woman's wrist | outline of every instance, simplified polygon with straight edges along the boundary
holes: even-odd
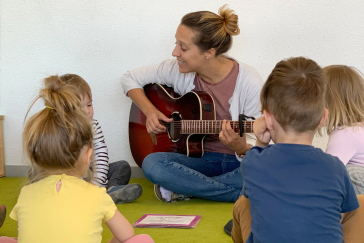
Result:
[[[236,152],[237,156],[241,158],[244,157],[244,156],[247,152],[248,151],[254,146],[250,144],[247,144],[247,146],[242,152],[240,151]]]

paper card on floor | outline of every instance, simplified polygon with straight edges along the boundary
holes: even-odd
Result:
[[[201,215],[175,215],[153,214],[145,214],[138,220],[132,225],[135,227],[157,227],[164,228],[162,227],[177,228],[195,228],[198,223],[201,219]]]

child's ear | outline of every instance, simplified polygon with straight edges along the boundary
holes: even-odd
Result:
[[[273,115],[268,111],[267,110],[263,110],[263,114],[265,118],[267,128],[270,130],[273,130],[273,126],[274,120],[275,119]]]
[[[89,166],[90,162],[90,161],[92,154],[93,151],[92,148],[87,148],[87,151],[86,149],[84,156],[85,156],[84,160],[86,164],[87,163]]]
[[[325,108],[324,115],[323,115],[321,120],[319,126],[318,125],[319,128],[324,127],[326,121],[328,117],[329,113],[328,109]]]

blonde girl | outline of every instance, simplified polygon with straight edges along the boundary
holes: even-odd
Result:
[[[329,115],[326,126],[327,133],[329,134],[329,140],[326,152],[337,157],[345,164],[352,181],[357,194],[364,194],[364,82],[363,75],[355,68],[342,65],[334,65],[323,68],[328,78],[328,83],[326,97],[326,106],[329,111]]]
[[[93,133],[89,119],[81,107],[81,103],[73,86],[67,85],[57,76],[52,76],[44,80],[44,87],[39,94],[39,98],[43,98],[45,107],[41,111],[30,117],[26,123],[23,134],[23,144],[24,154],[31,164],[40,167],[42,171],[42,178],[22,188],[17,203],[10,214],[11,218],[18,221],[18,236],[19,242],[50,242],[84,243],[101,242],[102,222],[104,221],[114,235],[110,242],[114,243],[121,242],[154,242],[148,235],[142,235],[134,236],[134,229],[127,220],[118,210],[106,190],[81,179],[89,169],[92,150]],[[16,242],[16,239],[1,237],[0,242]]]

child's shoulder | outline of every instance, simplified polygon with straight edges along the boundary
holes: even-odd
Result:
[[[309,163],[312,162],[314,163],[321,162],[320,164],[327,164],[331,167],[333,163],[340,168],[342,167],[342,163],[338,158],[326,153],[322,149],[309,145],[293,144],[289,144],[277,143],[279,144],[270,145],[266,148],[262,148],[257,146],[253,147],[246,155],[246,160],[252,161],[257,160],[263,161],[266,160],[270,161],[275,160],[288,160],[293,159],[296,161],[302,160]]]
[[[357,126],[340,126],[338,127],[330,134],[329,139],[338,139],[345,141],[344,139],[348,139],[348,137],[355,138],[360,137],[364,137],[364,124],[360,123],[359,122]]]
[[[258,146],[254,146],[249,152],[249,155],[252,155],[264,157],[269,157],[273,155],[273,153],[276,157],[277,155],[288,156],[293,153],[299,155],[301,151],[302,152],[311,151],[315,151],[316,147],[315,149],[314,147],[309,145],[295,144],[278,143],[276,144],[269,144],[268,147],[264,148]]]
[[[87,189],[92,192],[96,194],[102,194],[106,193],[106,189],[105,187],[101,187],[92,183],[86,182],[84,183],[87,183]]]
[[[97,121],[99,120],[93,119],[92,118],[91,123],[93,127],[100,126],[99,122]]]
[[[67,187],[67,190],[69,190],[69,192],[74,193],[82,192],[80,196],[80,197],[84,197],[86,194],[88,198],[93,198],[92,200],[102,199],[104,194],[106,194],[106,188],[104,187],[99,187],[99,186],[81,179],[77,178],[71,178]]]

